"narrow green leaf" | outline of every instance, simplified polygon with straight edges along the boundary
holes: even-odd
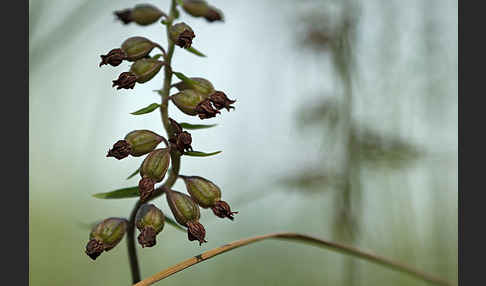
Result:
[[[128,198],[132,198],[139,197],[138,185],[133,187],[131,187],[120,189],[113,191],[105,193],[101,193],[93,194],[93,197],[103,199],[111,199]]]
[[[152,57],[154,59],[158,59],[164,55],[161,54],[157,54]]]
[[[184,123],[179,123],[182,128],[185,129],[192,130],[203,129],[210,128],[218,125],[216,124],[208,124],[210,125],[202,124],[193,124],[182,122]]]
[[[133,115],[139,115],[149,113],[160,107],[160,105],[156,103],[153,103],[149,105],[148,106],[131,113]]]
[[[189,52],[201,57],[206,57],[206,55],[202,53],[193,47],[191,46],[192,47],[185,49]]]
[[[215,155],[220,153],[223,151],[218,151],[210,153],[206,153],[198,151],[188,151],[190,152],[185,152],[184,155],[192,156],[197,157],[205,157]]]
[[[196,81],[192,80],[183,74],[179,72],[173,72],[174,75],[187,84],[191,86],[194,86],[198,84]]]
[[[165,221],[172,226],[177,229],[183,232],[187,232],[185,231],[187,230],[182,227],[175,221],[171,218],[167,217],[165,217]]]
[[[138,169],[131,174],[125,179],[129,180],[130,179],[139,173],[140,169],[140,166]]]

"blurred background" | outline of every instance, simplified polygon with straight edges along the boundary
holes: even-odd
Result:
[[[209,210],[202,211],[202,223],[206,226],[208,243],[200,247],[187,241],[186,235],[167,225],[153,248],[138,249],[143,278],[182,260],[236,239],[278,231],[295,231],[350,244],[414,266],[458,284],[458,233],[457,229],[458,193],[458,32],[457,1],[339,0],[252,0],[238,1],[210,0],[211,4],[223,10],[226,22],[213,23],[181,13],[181,20],[192,26],[196,34],[193,45],[209,57],[199,58],[177,47],[172,68],[187,75],[205,77],[236,102],[236,110],[202,122],[219,124],[214,128],[192,132],[194,149],[207,152],[223,150],[221,154],[209,158],[183,157],[181,174],[204,176],[222,187],[223,199],[240,212],[233,221],[217,219]],[[152,91],[162,87],[162,73],[149,82],[130,90],[117,91],[110,84],[128,65],[98,67],[101,55],[118,46],[129,36],[145,36],[166,46],[164,27],[158,23],[144,28],[134,24],[123,26],[111,12],[149,2],[167,12],[170,1],[31,0],[29,14],[29,151],[30,223],[29,276],[31,285],[131,285],[125,238],[117,247],[94,262],[83,253],[91,224],[107,217],[128,215],[136,199],[104,200],[92,198],[92,194],[137,185],[138,178],[124,179],[138,167],[142,159],[134,157],[119,161],[105,156],[112,144],[133,129],[150,129],[164,135],[158,112],[137,116],[128,114],[161,99]],[[409,276],[327,250],[285,241],[266,241],[233,251],[190,268],[158,283],[172,285],[427,285]],[[187,116],[171,106],[168,113],[178,121],[200,123],[199,119]],[[163,197],[153,201],[167,216],[171,214]],[[183,183],[178,181],[173,189],[185,192]]]

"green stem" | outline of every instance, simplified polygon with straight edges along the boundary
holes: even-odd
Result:
[[[159,93],[162,98],[160,109],[163,126],[166,131],[167,135],[169,135],[168,105],[169,99],[169,95],[171,86],[172,74],[171,62],[175,46],[169,35],[169,28],[172,24],[176,13],[176,1],[172,0],[169,17],[167,19],[167,29],[168,51],[164,55],[166,64],[164,69],[165,73],[163,87]],[[127,232],[127,242],[130,266],[133,284],[137,283],[141,280],[140,269],[136,252],[135,235],[135,217],[139,207],[142,205],[142,201],[138,200],[131,212]],[[172,150],[171,155],[172,165],[167,179],[163,186],[156,189],[150,200],[154,199],[163,194],[166,188],[170,189],[177,179],[180,168],[180,153],[176,150]]]

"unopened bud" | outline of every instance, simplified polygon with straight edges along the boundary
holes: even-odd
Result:
[[[152,24],[156,22],[165,14],[155,6],[148,4],[140,4],[131,9],[126,9],[114,12],[118,19],[122,21],[125,25],[126,24],[133,22],[143,26]]]
[[[188,227],[188,239],[191,241],[198,240],[200,245],[204,242],[206,242],[205,237],[205,230],[203,226],[199,223],[200,215],[200,211],[198,205],[188,196],[182,193],[175,191],[169,190],[166,194],[166,198],[169,206],[177,222],[182,225]]]
[[[217,109],[220,110],[224,108],[228,111],[230,111],[230,109],[235,109],[233,108],[235,107],[230,105],[236,102],[235,100],[231,100],[227,97],[225,93],[220,91],[217,91],[212,94],[211,94],[209,98],[210,100]]]
[[[140,233],[138,237],[138,242],[144,247],[153,247],[156,243],[156,235],[161,232],[164,226],[165,219],[164,215],[161,210],[156,207],[152,204],[143,204],[138,210],[135,219],[135,224]]]
[[[99,63],[100,68],[103,65],[109,64],[113,66],[117,66],[120,65],[123,60],[127,58],[127,54],[121,49],[117,48],[118,49],[112,49],[108,54],[100,56],[102,60],[100,64]]]
[[[214,108],[211,104],[211,103],[210,99],[205,99],[205,100],[198,104],[197,108],[196,106],[196,111],[200,119],[204,119],[211,118],[216,116],[216,114],[220,114],[220,112]]]
[[[115,247],[122,239],[126,231],[127,227],[127,220],[120,218],[109,218],[104,220],[95,226],[92,230],[90,234],[90,239],[86,247],[86,254],[94,260],[104,251],[108,251]]]
[[[207,2],[202,0],[185,0],[183,5],[183,9],[189,14],[195,17],[204,17],[208,22],[219,21],[223,21],[223,16],[222,12],[218,9],[207,4]]]
[[[196,36],[191,28],[191,27],[186,24],[182,22],[174,25],[169,28],[169,34],[171,39],[174,43],[182,48],[186,48],[186,49],[190,47],[192,43],[192,39]]]
[[[207,99],[207,96],[195,91],[191,89],[187,89],[171,96],[173,103],[184,113],[188,115],[197,115],[198,113],[197,108],[200,103]]]
[[[164,63],[164,62],[159,61],[156,59],[148,58],[145,58],[138,60],[133,64],[132,65],[129,71],[135,75],[136,75],[136,81],[139,83],[143,83],[148,81],[154,77],[160,70]]]
[[[209,95],[215,92],[214,86],[212,84],[209,80],[203,78],[195,77],[191,77],[193,78],[189,78],[195,83],[191,85],[183,81],[180,82],[173,85],[180,91],[182,91],[188,89],[192,89],[204,95]]]
[[[117,80],[113,80],[113,82],[112,86],[114,87],[118,85],[117,89],[123,89],[121,88],[128,89],[133,89],[137,80],[137,76],[134,73],[130,72],[124,72],[120,74],[118,79]]]
[[[129,143],[131,147],[130,155],[137,157],[148,153],[152,151],[157,147],[160,142],[164,140],[163,137],[149,130],[136,130],[129,133],[125,136],[125,141]]]
[[[126,59],[129,61],[135,61],[143,58],[147,56],[157,45],[145,37],[135,36],[136,37],[131,37],[127,39],[123,42],[121,46],[121,50],[126,54]]]
[[[198,204],[200,206],[204,208],[211,208],[214,214],[220,218],[224,218],[226,217],[232,220],[234,219],[233,215],[239,212],[232,212],[229,205],[224,201],[221,200],[221,191],[219,187],[211,181],[201,177],[197,176],[180,176],[184,181],[188,192],[191,196]]]
[[[152,5],[148,4],[139,4],[134,7],[131,12],[131,19],[138,24],[143,26],[152,24],[158,21],[164,14],[163,12],[156,7]]]
[[[162,181],[167,171],[170,164],[170,155],[169,148],[163,148],[151,151],[144,160],[140,168],[140,174],[142,178],[139,182],[139,187],[140,199],[143,201],[147,200],[151,196],[154,191],[154,187],[155,183]]]

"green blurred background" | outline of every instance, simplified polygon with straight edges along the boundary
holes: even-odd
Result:
[[[189,257],[236,239],[277,231],[294,231],[351,244],[414,266],[457,283],[458,137],[457,117],[458,97],[458,1],[446,0],[379,1],[210,0],[225,12],[226,23],[208,23],[181,13],[181,20],[192,26],[197,36],[192,45],[206,54],[208,58],[199,58],[180,49],[176,49],[173,68],[190,76],[209,78],[216,87],[237,100],[235,111],[204,121],[219,124],[216,128],[192,132],[194,149],[204,151],[224,150],[222,154],[207,158],[188,157],[182,160],[182,174],[203,176],[217,183],[222,189],[224,199],[240,212],[234,222],[216,219],[210,211],[202,211],[202,223],[206,226],[208,243],[200,247],[187,241],[186,235],[167,225],[153,248],[138,249],[143,278]],[[140,117],[128,114],[161,99],[152,90],[162,88],[162,74],[132,90],[116,91],[110,84],[128,65],[98,68],[99,57],[132,35],[144,36],[166,45],[164,27],[158,24],[145,27],[133,25],[123,26],[111,12],[141,3],[151,3],[167,11],[170,1],[31,0],[29,14],[29,157],[29,219],[29,278],[31,285],[131,285],[125,238],[117,247],[94,262],[83,253],[91,223],[112,216],[128,216],[135,199],[103,200],[93,198],[91,194],[136,185],[139,179],[124,180],[142,162],[139,157],[119,161],[104,157],[110,145],[133,129],[150,129],[164,135],[157,111]],[[427,285],[403,274],[330,251],[285,241],[267,241],[233,251],[190,268],[159,283],[171,285]],[[200,122],[170,107],[170,115],[178,121]],[[164,198],[154,201],[166,214],[171,215]],[[178,181],[174,189],[184,191],[183,183]]]

